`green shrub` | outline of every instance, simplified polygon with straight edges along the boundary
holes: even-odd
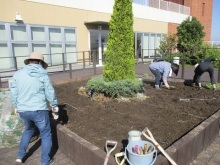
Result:
[[[205,52],[205,59],[209,58],[210,57],[214,57],[218,59],[219,60],[220,60],[220,48],[218,48],[215,46],[213,46],[207,43],[204,43],[202,46],[203,49],[206,49],[204,50]],[[219,68],[220,66],[220,61],[219,61],[215,61],[211,63],[213,64],[215,68]]]
[[[88,81],[85,87],[87,92],[91,89],[92,89],[97,93],[103,93],[105,96],[110,97],[116,98],[119,97],[131,97],[138,93],[142,91],[142,81],[138,79],[133,80],[129,79],[125,79],[117,81],[113,81],[109,82],[104,81],[103,77],[95,77],[97,78],[93,78]]]
[[[195,49],[190,53],[186,54],[186,58],[190,60],[187,60],[186,62],[187,64],[194,65],[197,63],[200,63],[201,61],[210,57],[214,57],[218,59],[220,59],[220,49],[216,47],[204,42],[201,46],[201,48],[199,49]],[[220,61],[215,61],[211,63],[215,66],[213,67],[217,68],[220,67],[219,62]]]

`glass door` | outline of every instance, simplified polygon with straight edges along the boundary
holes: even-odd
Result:
[[[106,49],[107,49],[107,45],[108,37],[109,30],[105,30],[99,29],[95,30],[93,29],[94,30],[89,30],[90,36],[90,45],[91,57],[92,63],[95,55],[96,59],[96,63],[101,66],[102,64],[103,58],[104,60],[103,54]]]

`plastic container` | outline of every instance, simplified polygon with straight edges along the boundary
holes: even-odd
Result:
[[[128,138],[128,142],[130,143],[132,141],[138,141],[142,140],[141,137],[141,132],[137,130],[132,130],[128,132],[129,137]]]
[[[173,63],[178,64],[179,66],[180,61],[180,57],[173,57]]]
[[[147,141],[131,141],[128,145],[126,149],[127,151],[127,153],[126,158],[129,164],[132,165],[153,165],[156,160],[157,156],[157,151],[154,145],[151,143]],[[149,153],[141,155],[141,154],[134,153],[133,149],[136,145],[137,146],[144,148],[144,146],[146,143],[148,147],[152,146],[154,148]]]

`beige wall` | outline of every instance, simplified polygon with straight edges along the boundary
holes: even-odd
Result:
[[[144,32],[159,33],[163,33],[167,34],[168,32],[168,23],[164,22],[153,21],[151,20],[138,19],[134,19],[134,31],[139,32]]]
[[[61,26],[72,27],[76,27],[77,35],[78,51],[85,51],[89,49],[88,40],[88,30],[84,23],[85,22],[102,21],[109,22],[111,15],[109,14],[95,12],[64,7],[55,6],[44,4],[30,2],[23,0],[1,0],[0,11],[0,22],[15,22],[15,16],[17,11],[23,18],[25,24],[32,24]],[[165,33],[169,32],[168,31],[168,24],[164,22],[160,22],[156,21],[140,19],[134,19],[134,31],[139,32]]]

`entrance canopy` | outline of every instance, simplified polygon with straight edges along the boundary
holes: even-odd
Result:
[[[109,22],[101,21],[94,21],[90,22],[84,22],[84,23],[87,27],[89,29],[96,29],[100,28],[104,30],[108,30],[109,28]]]

